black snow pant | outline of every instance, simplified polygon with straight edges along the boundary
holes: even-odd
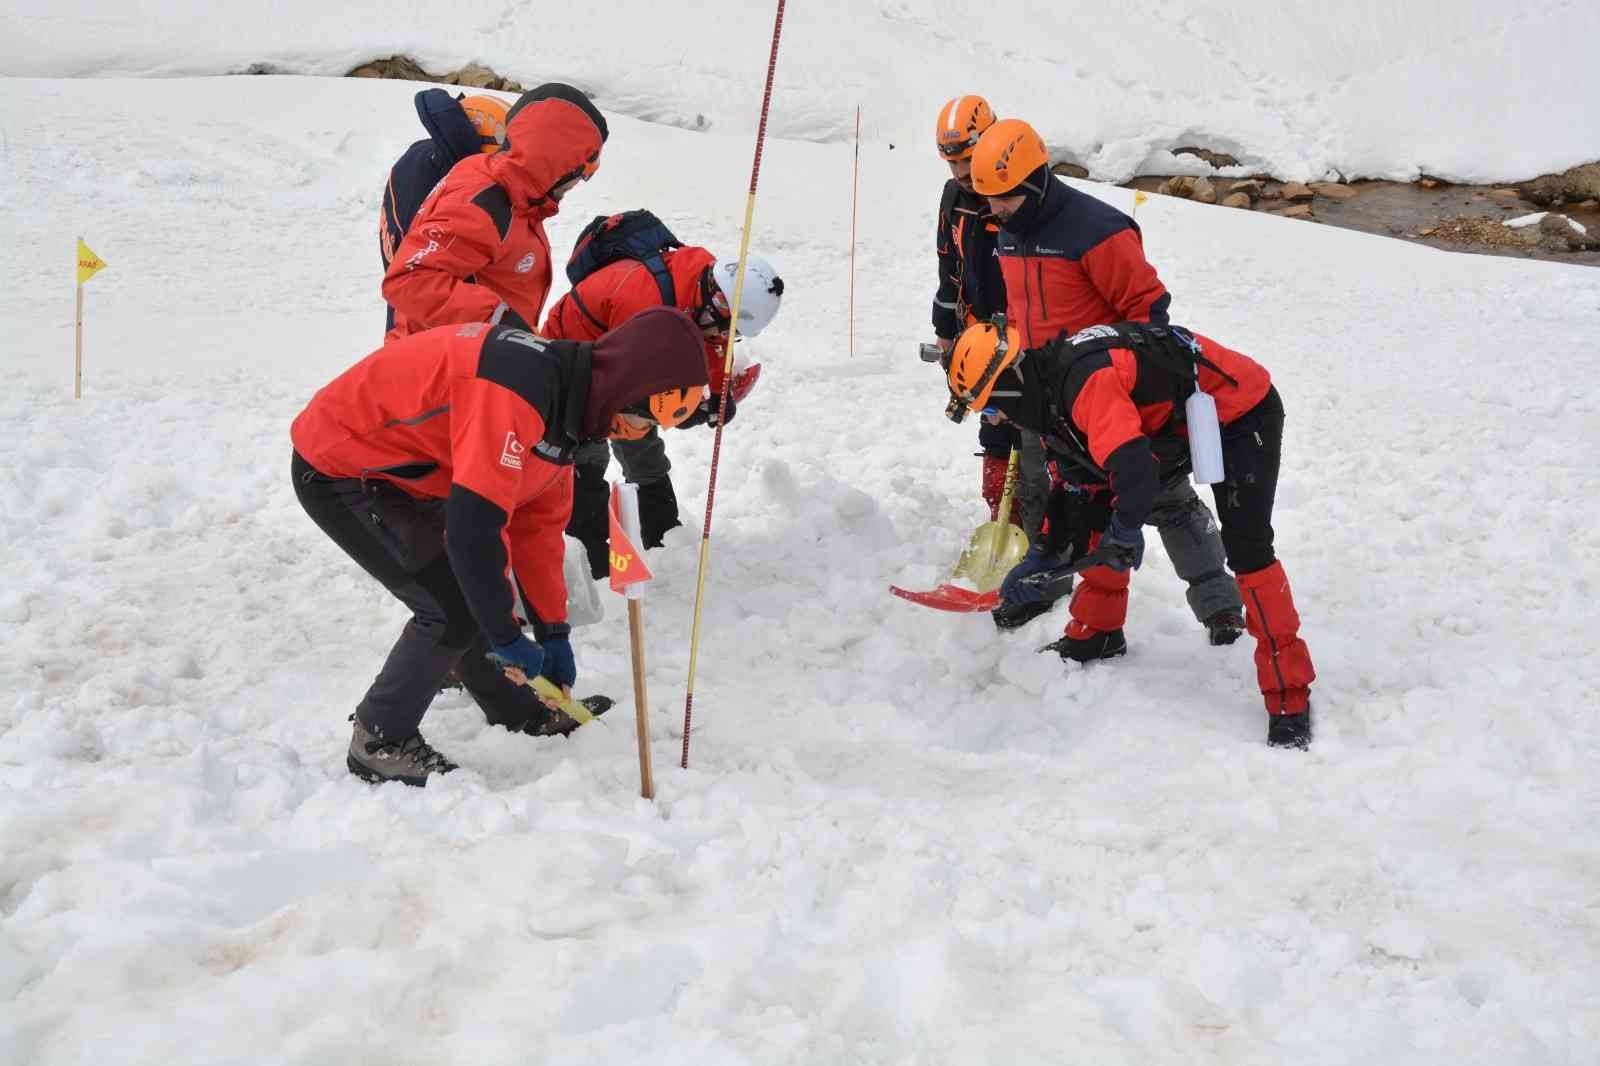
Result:
[[[1239,575],[1251,574],[1271,566],[1276,560],[1271,519],[1279,473],[1285,409],[1274,385],[1260,402],[1238,419],[1221,429],[1226,480],[1212,487],[1228,565]]]
[[[660,547],[667,531],[681,524],[675,493],[670,478],[671,465],[659,429],[652,429],[638,440],[590,441],[580,446],[575,457],[573,512],[565,532],[584,543],[592,575],[597,579],[609,573],[609,534],[608,507],[610,488],[605,476],[611,455],[614,451],[627,481],[638,486],[642,548]]]
[[[296,452],[290,467],[295,493],[304,510],[326,535],[413,613],[355,712],[362,725],[378,736],[399,742],[415,734],[438,689],[453,667],[490,722],[516,730],[542,723],[549,715],[530,689],[512,683],[484,657],[490,647],[472,614],[445,553],[443,500],[420,500],[383,481],[323,476]]]

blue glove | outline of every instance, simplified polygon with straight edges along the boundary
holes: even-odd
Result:
[[[516,639],[508,643],[494,645],[493,650],[486,654],[486,658],[498,668],[516,667],[530,677],[540,673],[545,661],[545,653],[540,646],[519,633]]]
[[[1023,580],[1033,575],[1046,573],[1060,566],[1058,559],[1037,547],[1029,548],[1024,558],[1008,572],[1000,587],[1001,600],[1014,604],[1038,602],[1045,597],[1041,585]]]
[[[574,684],[576,677],[576,668],[574,655],[568,636],[558,635],[547,638],[541,646],[544,658],[542,674],[558,687],[567,688]]]
[[[1116,571],[1125,571],[1129,569],[1138,569],[1141,564],[1144,550],[1144,536],[1141,527],[1130,529],[1121,524],[1117,516],[1113,514],[1096,550],[1103,558],[1103,564]]]

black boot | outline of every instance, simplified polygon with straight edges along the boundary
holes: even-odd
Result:
[[[670,478],[664,477],[656,481],[638,485],[638,501],[642,547],[646,549],[661,547],[666,532],[681,525],[676,497]]]
[[[1048,612],[1054,606],[1054,601],[1044,600],[1027,603],[1012,603],[1003,601],[991,611],[991,616],[997,628],[1001,630],[1009,630],[1018,628],[1030,621]]]
[[[1298,714],[1282,715],[1269,715],[1269,725],[1267,739],[1269,746],[1307,750],[1312,739],[1312,717],[1309,705],[1306,711]]]
[[[1054,650],[1063,658],[1083,663],[1120,656],[1127,652],[1127,645],[1122,628],[1110,631],[1090,631],[1088,636],[1077,638],[1066,635],[1045,647],[1049,650]]]
[[[1237,610],[1225,609],[1216,612],[1205,619],[1204,624],[1207,630],[1209,643],[1213,646],[1223,646],[1232,644],[1239,639],[1244,629],[1244,620]]]

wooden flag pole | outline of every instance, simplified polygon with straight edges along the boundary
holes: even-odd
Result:
[[[629,628],[634,688],[634,698],[639,760],[641,797],[652,800],[655,794],[649,737],[641,601],[636,599],[628,599]]]
[[[853,359],[854,349],[854,302],[855,280],[855,252],[857,221],[860,131],[861,111],[859,104],[856,110],[855,139],[852,190],[852,214],[850,248],[850,278],[848,327],[849,333],[849,354]]]
[[[76,287],[75,346],[74,399],[81,399],[82,347],[83,305],[83,284],[80,280]]]

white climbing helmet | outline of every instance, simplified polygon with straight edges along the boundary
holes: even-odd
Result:
[[[753,338],[768,326],[778,311],[784,288],[783,281],[771,263],[761,256],[752,253],[747,255],[745,284],[741,295],[737,335]],[[712,278],[731,308],[736,285],[738,260],[736,256],[718,257],[712,271]]]

